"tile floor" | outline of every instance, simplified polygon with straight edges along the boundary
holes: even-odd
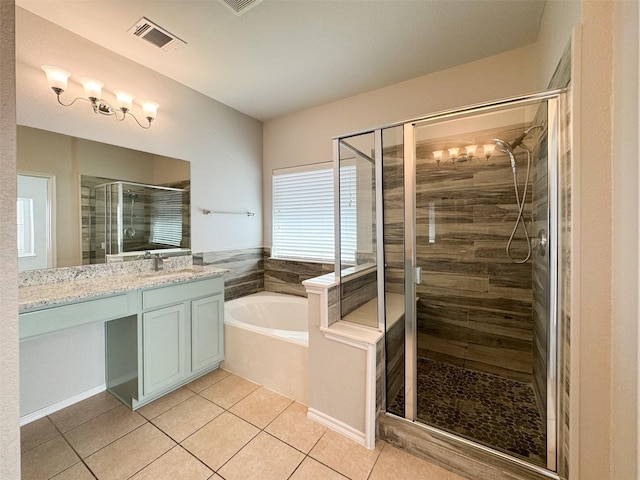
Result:
[[[383,480],[388,479],[465,480],[459,476],[412,456],[379,440],[374,450],[368,450],[352,441],[308,419],[305,406],[223,370],[216,370],[134,412],[105,392],[22,427],[22,479],[88,480],[93,479],[213,480],[280,479],[303,480]]]

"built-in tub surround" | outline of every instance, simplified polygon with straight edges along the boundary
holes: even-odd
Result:
[[[335,271],[333,264],[283,259],[271,258],[271,247],[257,247],[244,249],[213,251],[194,254],[194,264],[201,265],[209,265],[229,270],[225,278],[225,299],[229,300],[264,291],[307,297],[302,281]]]
[[[262,292],[225,302],[225,359],[221,365],[224,369],[265,386],[270,389],[306,405],[309,401],[308,388],[308,336],[307,299],[289,295]]]
[[[336,318],[337,306],[331,307],[337,300],[337,285],[336,276],[333,273],[305,281],[309,303],[309,417],[369,448],[375,447],[376,392],[376,361],[380,351],[379,344],[384,334],[376,329],[341,321]]]
[[[295,260],[283,259],[271,257],[271,247],[264,247],[264,289],[271,292],[295,295],[307,297],[306,288],[302,284],[303,281],[330,273],[334,271],[334,267],[333,263],[314,262]]]
[[[195,253],[193,256],[193,263],[196,265],[208,266],[220,268],[227,270],[228,272],[225,276],[225,300],[230,300],[262,291],[264,288],[264,272],[263,247],[253,248]]]

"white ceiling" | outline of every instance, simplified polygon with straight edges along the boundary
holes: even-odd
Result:
[[[175,80],[261,121],[354,95],[496,54],[535,42],[544,8],[544,0],[265,0],[238,17],[218,0],[16,0],[17,5],[89,40]],[[126,33],[143,15],[188,43],[172,53],[165,53],[147,42]]]

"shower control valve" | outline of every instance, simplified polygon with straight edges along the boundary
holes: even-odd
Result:
[[[537,249],[538,253],[542,256],[545,256],[546,252],[546,249],[548,241],[547,235],[545,230],[541,230],[536,237],[532,238],[532,247]]]

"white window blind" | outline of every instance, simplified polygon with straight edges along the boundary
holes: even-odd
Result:
[[[182,225],[183,221],[182,216],[183,196],[181,191],[162,191],[153,193],[151,223],[151,243],[170,246],[180,247],[182,239]]]
[[[285,169],[273,171],[273,244],[272,253],[273,257],[305,260],[335,262],[334,233],[334,204],[333,171],[331,163],[302,168],[297,169]],[[355,248],[347,248],[343,255],[350,253],[352,262]]]

